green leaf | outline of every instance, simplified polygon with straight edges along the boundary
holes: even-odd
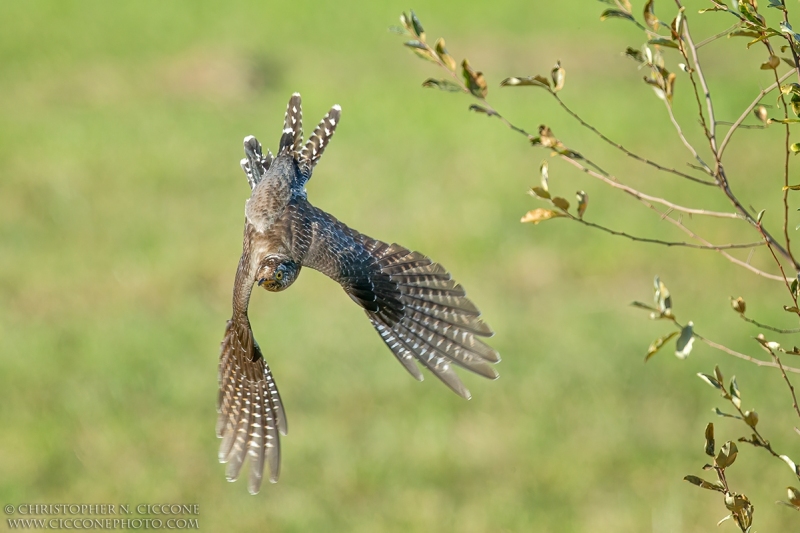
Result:
[[[679,47],[677,43],[669,39],[665,38],[655,38],[648,41],[648,44],[661,46],[670,48],[679,49]]]
[[[788,498],[790,502],[794,506],[800,506],[800,491],[792,486],[787,487]]]
[[[645,61],[644,57],[641,51],[630,47],[625,50],[624,54],[628,57],[640,63],[644,63]]]
[[[576,197],[578,202],[577,213],[578,211],[578,216],[581,220],[588,206],[588,195],[583,191],[576,191]]]
[[[437,60],[433,53],[426,45],[421,42],[417,40],[412,40],[404,43],[404,45],[410,48],[420,57],[429,61],[436,62]]]
[[[402,25],[408,32],[413,34],[413,27],[411,21],[411,20],[405,13],[401,13],[400,17],[400,21]]]
[[[621,18],[636,22],[633,16],[620,10],[614,9],[606,9],[601,15],[599,20],[604,21],[607,19],[612,18]]]
[[[729,33],[727,37],[729,38],[738,36],[751,38],[752,39],[758,39],[762,37],[761,33],[749,30],[737,30]]]
[[[720,468],[726,468],[732,465],[735,461],[738,454],[738,449],[735,443],[728,441],[720,448],[715,460],[716,465]]]
[[[543,160],[540,166],[541,185],[543,190],[548,192],[548,199],[549,197],[549,188],[548,184],[549,178],[549,168],[547,160]]]
[[[654,282],[654,301],[662,314],[671,314],[671,309],[672,303],[670,294],[665,284],[661,281],[659,277],[655,275]]]
[[[722,5],[718,5],[716,6],[699,10],[698,13],[701,14],[708,12],[723,11],[728,11],[727,6]]]
[[[530,194],[531,194],[539,198],[540,198],[548,200],[551,198],[549,191],[548,191],[541,187],[536,187],[536,186],[531,188]]]
[[[796,116],[800,116],[800,97],[797,93],[793,93],[790,99],[791,108]]]
[[[795,464],[793,460],[786,455],[780,455],[779,457],[787,464],[798,477],[800,477],[800,469],[798,469],[798,465]]]
[[[483,113],[489,116],[497,115],[497,113],[493,110],[485,108],[479,105],[473,104],[471,105],[470,105],[468,109],[475,112],[479,113]]]
[[[645,359],[645,363],[654,355],[671,339],[679,333],[677,331],[673,331],[673,332],[658,338],[653,341],[648,348]],[[639,302],[634,302],[635,304]]]
[[[724,378],[718,365],[715,365],[714,371],[714,375],[718,382],[723,383],[724,383]]]
[[[687,475],[683,479],[695,485],[705,489],[712,490],[720,492],[725,492],[724,486],[723,486],[718,482],[709,482],[697,476],[691,475]]]
[[[557,207],[563,211],[568,211],[570,206],[569,202],[565,199],[561,197],[555,197],[551,200],[553,205]]]
[[[768,114],[765,106],[761,105],[755,108],[754,113],[757,118],[764,124],[768,124]]]
[[[427,50],[427,48],[425,44],[418,40],[411,40],[406,42],[405,41],[404,45],[411,48],[422,50]]]
[[[760,70],[774,70],[779,67],[781,62],[779,57],[774,55],[770,55],[767,61],[766,61],[760,65]]]
[[[422,87],[431,88],[435,88],[449,92],[459,92],[463,91],[463,88],[454,82],[444,79],[437,79],[429,78],[422,83]]]
[[[794,32],[792,26],[788,22],[782,21],[780,23],[780,33],[784,34],[789,36],[796,41],[800,40],[800,36]]]
[[[411,10],[410,13],[411,17],[411,21],[414,32],[420,39],[423,43],[425,39],[425,33],[421,23],[413,10]]]
[[[658,311],[657,309],[653,307],[643,303],[641,302],[635,301],[631,303],[631,306],[636,307],[647,310],[654,311]]]
[[[741,398],[740,393],[737,382],[735,376],[733,376],[730,383],[730,390],[731,400],[737,408],[741,409]]]
[[[742,419],[739,415],[734,415],[723,412],[717,408],[714,408],[712,411],[718,416],[732,418],[741,420]]]
[[[696,375],[708,384],[713,387],[724,392],[725,390],[721,383],[717,381],[715,377],[708,374],[703,373],[699,373]]]
[[[445,46],[445,42],[443,38],[439,38],[435,44],[435,50],[437,55],[442,62],[448,68],[452,71],[455,72],[457,65],[455,60],[448,52]]]
[[[563,88],[565,80],[565,70],[561,66],[560,59],[554,67],[551,72],[551,77],[553,81],[553,92],[555,93],[559,91]]]
[[[800,143],[793,143],[790,147],[790,151],[796,155],[800,150]],[[784,187],[784,190],[788,189],[795,190],[800,190],[800,185],[796,185],[794,186]]]
[[[693,323],[690,321],[684,326],[676,343],[676,348],[675,355],[681,359],[685,359],[690,354],[694,340],[693,327]]]
[[[534,76],[524,77],[512,77],[504,79],[500,84],[501,87],[508,86],[535,86],[544,88],[552,92],[550,86],[550,82],[546,77],[539,75]]]
[[[645,5],[643,14],[645,22],[650,29],[654,31],[658,30],[659,22],[654,12],[654,0],[648,0]]]
[[[705,432],[705,442],[704,451],[708,456],[714,457],[715,453],[715,449],[714,428],[713,423],[709,423],[706,427]]]

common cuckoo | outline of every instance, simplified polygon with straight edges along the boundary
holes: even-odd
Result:
[[[284,408],[274,378],[252,333],[248,315],[248,304],[254,284],[273,292],[285,290],[296,280],[303,266],[318,270],[339,283],[354,302],[363,308],[370,322],[405,369],[418,381],[424,379],[417,362],[430,371],[456,393],[469,400],[470,394],[454,371],[454,364],[494,380],[498,375],[492,365],[501,359],[496,351],[478,339],[494,333],[479,317],[480,312],[440,264],[397,244],[387,244],[357,232],[308,202],[305,186],[340,122],[340,107],[335,105],[316,127],[307,142],[303,143],[301,99],[297,92],[289,100],[277,156],[264,152],[254,136],[244,138],[245,158],[240,161],[253,193],[246,202],[243,247],[233,287],[232,318],[227,324],[220,355],[217,436],[222,438],[218,459],[227,464],[226,477],[233,482],[238,476],[246,456],[250,461],[249,491],[254,494],[260,490],[265,462],[269,465],[271,483],[278,480],[280,464],[279,434],[288,434]]]

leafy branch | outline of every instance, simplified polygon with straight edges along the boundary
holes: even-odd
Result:
[[[540,125],[535,134],[502,115],[488,100],[489,85],[482,72],[474,68],[466,58],[458,64],[440,39],[430,46],[417,16],[403,14],[397,32],[409,38],[404,45],[447,73],[442,79],[427,78],[422,86],[466,95],[474,99],[468,110],[497,119],[528,142],[614,190],[622,192],[689,237],[687,241],[654,238],[610,227],[586,218],[589,200],[585,191],[576,191],[577,206],[550,190],[548,162],[540,166],[541,184],[530,189],[530,194],[550,205],[529,210],[520,221],[535,224],[559,217],[610,235],[642,243],[716,251],[725,259],[761,277],[781,282],[788,292],[791,304],[782,308],[800,319],[799,289],[800,265],[792,253],[789,218],[790,197],[800,186],[789,182],[791,156],[800,153],[800,143],[791,143],[795,125],[800,123],[800,35],[792,29],[785,0],[768,0],[768,7],[777,11],[781,20],[771,23],[759,11],[757,0],[735,0],[733,7],[716,0],[699,13],[723,13],[734,17],[735,23],[696,43],[682,0],[674,0],[674,16],[669,23],[657,17],[654,0],[645,0],[640,18],[634,15],[630,0],[600,0],[611,6],[602,13],[601,20],[617,20],[632,24],[646,36],[640,47],[629,47],[623,52],[646,74],[642,78],[665,107],[666,116],[677,137],[691,156],[682,170],[679,165],[663,164],[627,148],[587,121],[563,98],[567,71],[559,60],[548,74],[507,77],[498,84],[502,88],[527,87],[553,98],[555,104],[571,119],[618,152],[658,172],[713,189],[733,207],[730,211],[716,211],[681,205],[665,197],[649,194],[628,184],[594,162],[583,148],[571,146],[547,125]],[[726,164],[733,136],[740,129],[762,130],[772,127],[783,127],[781,232],[773,234],[765,225],[765,209],[758,210],[735,193]],[[733,122],[718,120],[712,88],[697,50],[721,42],[721,38],[748,38],[747,47],[767,51],[760,70],[769,71],[774,81],[759,91]],[[653,306],[634,301],[634,306],[648,310],[652,319],[667,319],[676,329],[654,340],[647,350],[645,361],[673,342],[676,357],[689,357],[695,340],[757,366],[777,369],[790,394],[794,414],[800,417],[800,408],[789,374],[800,373],[800,368],[784,365],[781,354],[800,355],[799,348],[786,349],[760,334],[754,338],[770,356],[769,361],[742,353],[698,334],[692,321],[680,323],[672,310],[672,298],[664,282],[655,277]],[[753,507],[746,495],[731,490],[726,473],[738,454],[735,443],[727,442],[716,454],[711,423],[706,430],[706,453],[715,460],[704,468],[716,472],[716,482],[689,476],[685,479],[700,487],[721,492],[729,515],[724,519],[733,519],[743,532],[751,530]],[[721,391],[723,397],[733,405],[733,415],[714,410],[718,415],[743,420],[752,434],[738,440],[762,448],[789,465],[799,479],[800,469],[788,456],[779,454],[757,428],[758,416],[754,410],[742,410],[740,392],[734,376],[726,388],[718,366],[713,375],[701,374],[700,378]],[[708,218],[744,221],[759,240],[751,242],[713,244],[694,228]],[[694,144],[674,112],[674,94],[684,79],[704,141]],[[764,324],[746,316],[744,299],[731,299],[732,307],[744,321],[764,330],[782,334],[800,333],[800,328],[784,329]],[[764,246],[776,269],[768,272],[749,263],[754,252]],[[789,502],[780,502],[800,511],[800,490],[788,487]],[[777,94],[779,114],[771,117],[764,99]],[[667,55],[677,53],[678,69],[667,69]],[[746,248],[750,254],[745,260],[733,254]],[[778,225],[774,218],[766,217],[769,223]],[[787,83],[792,76],[797,78],[797,83]],[[757,123],[747,123],[752,116]]]

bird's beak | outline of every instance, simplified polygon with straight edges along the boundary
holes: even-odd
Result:
[[[258,286],[261,286],[264,281],[266,281],[266,279],[261,279],[259,280],[258,281]]]

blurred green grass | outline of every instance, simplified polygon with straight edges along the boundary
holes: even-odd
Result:
[[[466,98],[418,88],[423,78],[439,74],[407,52],[386,29],[408,5],[398,3],[38,2],[0,4],[0,340],[0,502],[200,503],[202,529],[289,531],[705,531],[724,514],[720,501],[681,480],[702,466],[702,429],[713,419],[720,442],[743,435],[741,427],[711,417],[717,396],[693,376],[720,363],[726,375],[738,374],[745,404],[761,412],[763,429],[778,449],[793,455],[791,407],[776,373],[743,364],[698,344],[690,360],[679,362],[665,351],[645,367],[641,361],[649,341],[668,330],[626,304],[650,298],[652,275],[659,273],[672,289],[679,318],[692,319],[703,334],[754,354],[753,330],[729,312],[727,296],[744,295],[756,317],[787,323],[776,310],[780,288],[737,269],[713,253],[631,244],[557,220],[534,228],[516,221],[537,202],[525,194],[545,156],[496,122],[466,112]],[[307,120],[314,122],[335,102],[344,108],[340,131],[309,186],[310,200],[345,222],[377,238],[419,249],[444,264],[465,287],[498,334],[492,341],[504,357],[497,383],[464,376],[475,398],[465,403],[432,378],[420,384],[407,377],[358,310],[333,282],[310,270],[285,294],[256,294],[251,306],[252,323],[280,385],[292,430],[284,441],[282,480],[250,498],[242,481],[229,486],[216,459],[215,414],[217,348],[230,307],[230,291],[240,249],[242,209],[249,190],[238,166],[243,136],[253,133],[274,149],[286,101],[293,90],[303,92]],[[688,155],[669,129],[663,110],[620,51],[642,37],[620,21],[599,22],[600,2],[460,2],[428,1],[414,6],[431,37],[443,35],[456,58],[466,57],[489,78],[492,103],[529,131],[546,122],[564,141],[643,189],[688,204],[727,210],[724,199],[627,161],[556,111],[542,92],[496,89],[502,77],[547,72],[557,58],[567,67],[566,100],[614,139],[659,161],[688,161]],[[614,228],[683,241],[643,208],[553,160],[550,187],[569,198],[580,188],[590,194],[589,216]],[[766,222],[778,227],[780,162],[749,144],[759,137],[780,146],[781,131],[738,132],[729,169],[740,195],[769,214]],[[792,481],[789,471],[750,448],[743,450],[730,478],[755,501],[758,530],[788,530],[793,514],[772,504]],[[744,42],[704,47],[719,118],[731,120],[769,78],[768,72],[752,74],[763,59],[754,49],[732,64],[727,50]],[[745,227],[711,222],[708,232],[717,241],[753,240]],[[677,99],[687,130],[694,124],[686,81],[679,80]],[[725,22],[694,16],[691,22],[708,36]],[[754,264],[770,264],[761,252]]]

